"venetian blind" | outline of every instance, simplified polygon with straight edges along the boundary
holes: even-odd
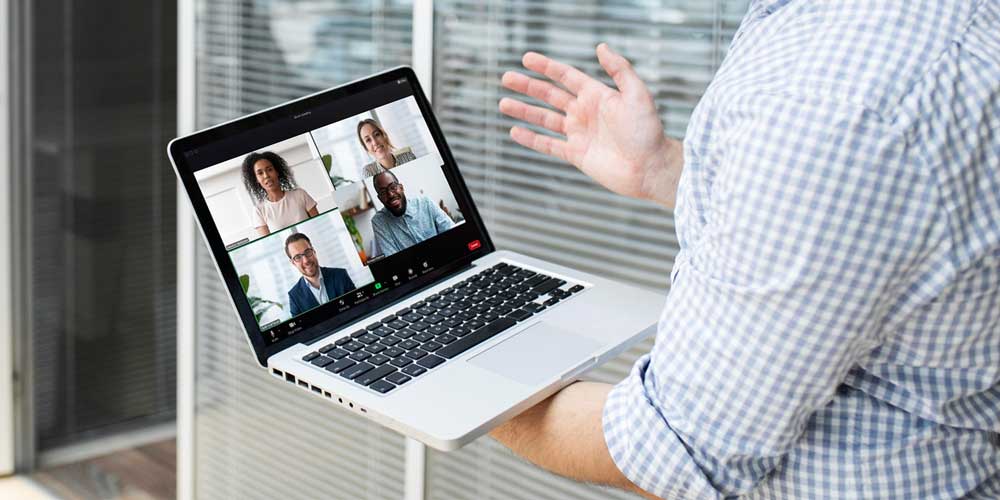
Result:
[[[256,366],[206,248],[200,244],[197,252],[196,317],[195,495],[199,498],[399,498],[403,497],[404,438],[275,380]],[[369,1],[198,0],[196,4],[196,103],[197,127],[204,127],[411,60],[412,6],[411,2]]]
[[[521,147],[509,140],[508,129],[515,123],[497,112],[497,101],[508,94],[499,84],[503,71],[520,68],[520,56],[527,50],[539,51],[574,65],[591,75],[603,75],[593,51],[602,40],[629,58],[654,95],[668,134],[682,137],[690,114],[714,73],[746,8],[746,1],[718,1],[676,0],[616,2],[587,0],[571,2],[508,1],[470,2],[448,0],[435,2],[434,104],[457,161],[498,246],[665,292],[677,245],[671,213],[650,204],[613,195],[573,168]],[[627,498],[631,495],[557,478],[515,457],[492,440],[482,439],[454,453],[430,452],[428,463],[428,499],[464,498],[501,499]],[[651,339],[590,374],[591,378],[613,383],[623,378],[637,358],[651,347]]]

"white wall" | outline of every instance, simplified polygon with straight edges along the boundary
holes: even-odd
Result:
[[[195,175],[213,218],[226,245],[231,244],[245,238],[252,240],[257,237],[252,216],[254,203],[243,185],[241,169],[243,159],[246,155],[240,156],[199,171]],[[321,213],[336,207],[332,185],[321,161],[311,145],[309,135],[303,134],[257,151],[271,151],[283,157],[289,165],[297,184],[313,197],[317,202],[317,210]]]

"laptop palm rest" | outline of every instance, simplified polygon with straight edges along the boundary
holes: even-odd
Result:
[[[601,345],[592,339],[577,335],[545,321],[540,321],[489,349],[469,359],[470,363],[526,385],[536,385],[566,372],[587,361],[600,349]]]

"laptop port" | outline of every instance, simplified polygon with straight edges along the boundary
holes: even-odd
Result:
[[[296,381],[296,377],[293,375],[289,373],[285,373],[285,379],[286,381],[294,384]]]
[[[311,388],[313,392],[317,393],[318,394],[322,394],[322,389],[316,386],[312,386]]]
[[[300,380],[298,381],[298,385],[305,388],[309,388],[309,384],[307,382]]]
[[[273,374],[279,377],[283,377],[283,373],[279,370],[275,368],[271,370]]]

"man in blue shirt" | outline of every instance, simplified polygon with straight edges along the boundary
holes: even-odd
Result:
[[[571,163],[614,192],[655,202],[673,211],[679,246],[654,347],[618,385],[577,382],[495,430],[492,435],[520,455],[548,469],[576,479],[617,486],[654,498],[1000,498],[1000,1],[869,1],[808,2],[764,0],[752,2],[715,76],[692,115],[683,142],[666,137],[651,94],[626,59],[600,44],[596,56],[618,88],[611,88],[576,69],[533,52],[523,56],[524,66],[552,81],[512,72],[503,75],[504,86],[547,103],[551,109],[503,98],[500,111],[553,132],[551,136],[515,126],[510,134],[517,143]]]
[[[373,183],[377,196],[384,206],[373,216],[372,224],[376,246],[383,256],[388,256],[416,244],[453,227],[454,223],[435,203],[423,195],[407,199],[403,186],[391,170],[387,170],[373,177]]]

